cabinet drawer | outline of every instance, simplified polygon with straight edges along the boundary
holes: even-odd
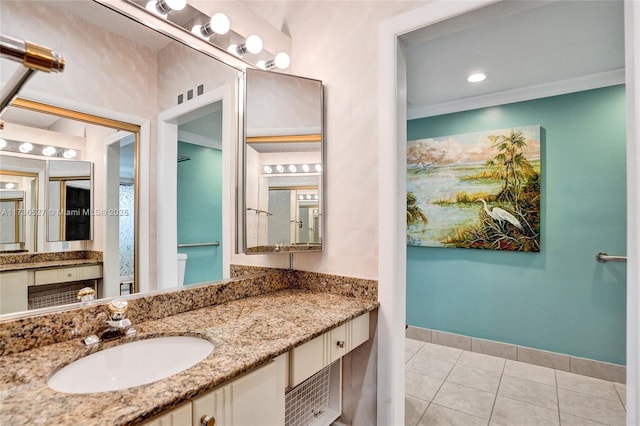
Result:
[[[347,353],[347,328],[348,322],[334,329],[329,332],[329,340],[328,345],[330,364],[343,356]]]
[[[59,276],[60,269],[46,269],[44,270],[36,270],[35,273],[34,285],[41,285],[55,283],[60,282]]]
[[[79,272],[78,275],[78,279],[81,280],[97,279],[102,277],[102,269],[101,265],[92,265],[90,266],[83,266],[77,268]]]
[[[351,334],[346,338],[349,344],[348,351],[350,351],[354,349],[365,342],[369,339],[369,312],[354,319],[350,322],[351,326],[349,330]]]

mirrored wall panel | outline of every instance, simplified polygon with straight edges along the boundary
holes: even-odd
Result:
[[[244,195],[246,213],[244,234],[246,254],[289,252],[322,251],[323,246],[323,152],[324,148],[323,125],[323,86],[322,81],[258,70],[246,70],[246,94],[244,161],[245,168]]]
[[[50,160],[47,167],[48,175],[48,212],[47,241],[78,241],[91,240],[94,211],[92,207],[92,163],[88,161],[76,161]]]

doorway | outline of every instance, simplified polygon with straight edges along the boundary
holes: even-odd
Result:
[[[403,355],[401,349],[404,345],[399,340],[403,333],[405,317],[406,285],[406,266],[405,213],[387,205],[392,198],[397,206],[405,206],[405,195],[396,189],[406,187],[406,146],[401,142],[406,140],[406,83],[403,79],[406,68],[405,52],[398,42],[398,36],[418,28],[448,19],[479,8],[494,2],[454,3],[439,2],[387,21],[380,25],[380,60],[379,65],[381,98],[380,107],[380,154],[381,162],[380,185],[380,223],[393,224],[392,230],[381,226],[379,246],[380,267],[379,272],[380,288],[379,295],[382,305],[379,329],[382,333],[379,357],[379,424],[397,424],[402,422],[402,406],[404,394]],[[629,285],[627,289],[627,337],[628,417],[630,425],[637,423],[636,398],[637,325],[636,316],[637,293],[634,284],[637,279],[635,264],[632,260],[627,267]],[[627,178],[628,186],[628,207],[629,229],[634,231],[636,212],[635,157],[631,156],[634,151],[638,133],[633,119],[635,112],[633,108],[637,99],[637,88],[629,85],[632,79],[627,81],[628,106],[627,111],[627,144],[629,163]],[[634,31],[640,18],[637,5],[625,4],[626,53],[633,52],[638,43],[638,36]],[[631,260],[636,259],[637,247],[637,235],[628,234],[627,254]],[[628,55],[631,60],[626,65],[627,75],[637,75],[638,58]],[[389,140],[399,140],[398,145],[390,146]]]

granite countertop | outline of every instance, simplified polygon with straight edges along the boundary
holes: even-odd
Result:
[[[50,261],[18,263],[0,264],[0,272],[14,271],[32,269],[39,269],[61,267],[83,266],[92,265],[98,265],[103,263],[103,260],[87,258],[87,259],[54,260]]]
[[[79,339],[38,348],[12,355],[0,357],[0,424],[12,425],[41,424],[125,425],[139,423],[209,390],[214,388],[327,331],[378,306],[374,301],[304,290],[283,290],[208,307],[134,325],[138,331],[137,335],[102,344],[97,348],[86,348]],[[87,354],[128,341],[166,335],[192,335],[206,338],[215,344],[215,349],[207,358],[189,369],[168,378],[149,384],[120,391],[76,395],[59,393],[49,388],[46,383],[47,378],[61,367]]]

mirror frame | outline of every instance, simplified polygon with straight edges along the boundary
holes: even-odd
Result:
[[[34,204],[31,208],[36,212],[38,212],[39,206],[39,177],[38,173],[18,171],[4,169],[0,169],[0,175],[5,175],[34,178],[35,190]],[[32,237],[33,241],[33,251],[37,253],[38,247],[38,214],[33,214],[33,226],[34,228]],[[22,243],[28,246],[28,241],[21,241],[13,243],[0,243],[0,253],[11,253],[16,251],[14,250],[2,250],[2,246]],[[25,240],[26,240],[26,219],[23,215],[23,222],[20,223],[20,226],[25,228],[21,231],[25,233]],[[20,215],[16,214],[16,224],[18,224]]]
[[[320,141],[320,155],[322,167],[321,175],[319,180],[320,184],[318,189],[319,197],[319,209],[320,243],[313,245],[313,249],[304,250],[299,247],[311,247],[307,245],[292,245],[283,247],[275,245],[257,246],[261,247],[269,247],[274,249],[261,251],[249,250],[247,238],[247,193],[246,189],[247,177],[247,169],[246,165],[248,141],[250,139],[262,141],[274,139],[276,141],[280,139],[294,140],[300,142],[309,142],[312,136],[314,140],[317,135],[300,135],[265,137],[247,137],[247,73],[245,72],[242,88],[243,92],[242,112],[241,116],[242,122],[242,137],[239,141],[238,164],[242,165],[238,180],[238,187],[241,192],[238,196],[238,222],[237,239],[241,243],[239,248],[241,252],[248,255],[267,254],[284,254],[323,252],[326,242],[325,196],[326,180],[326,116],[325,111],[326,105],[324,97],[324,83],[320,80],[302,76],[280,73],[283,76],[307,80],[320,83]],[[274,72],[255,69],[250,71],[264,73],[272,73]]]

